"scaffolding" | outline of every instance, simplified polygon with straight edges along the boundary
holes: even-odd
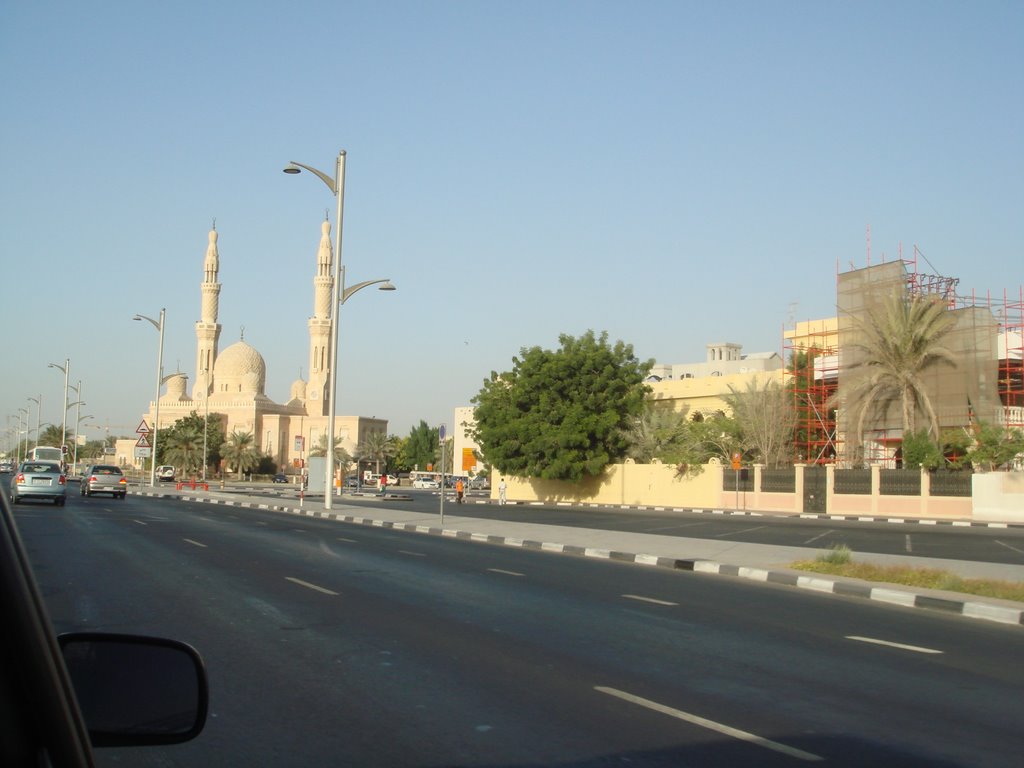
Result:
[[[958,291],[959,279],[920,271],[918,265],[928,261],[915,245],[912,258],[896,260],[837,273],[837,318],[797,323],[784,333],[785,375],[792,390],[797,414],[793,448],[795,461],[802,463],[878,463],[891,466],[899,463],[903,426],[899,407],[883,406],[870,413],[860,443],[856,438],[856,422],[851,403],[842,401],[862,356],[856,344],[864,316],[896,289],[908,296],[937,296],[956,317],[953,328],[942,342],[955,355],[956,366],[938,366],[923,378],[941,429],[969,429],[980,421],[996,423],[1012,428],[1024,428],[1024,286],[1015,295],[1005,290],[1001,299],[992,295],[963,295]]]

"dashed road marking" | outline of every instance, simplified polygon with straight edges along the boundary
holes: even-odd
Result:
[[[285,579],[300,586],[329,595],[335,596],[339,595],[339,593],[323,587],[310,583],[294,577],[285,577]]]
[[[678,606],[678,603],[653,598],[630,594],[623,594],[622,597],[633,600],[665,606]]]
[[[846,636],[846,639],[885,646],[919,653],[932,654],[941,654],[945,652],[940,650],[923,647],[904,644],[873,638],[858,636]]]

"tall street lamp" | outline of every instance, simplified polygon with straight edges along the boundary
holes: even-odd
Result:
[[[86,420],[95,418],[90,414],[79,416],[76,420],[76,424],[74,448],[74,461],[76,468],[77,473],[77,450],[79,443],[79,430],[83,428],[83,424]]]
[[[72,405],[77,406],[76,411],[76,421],[74,433],[74,447],[73,451],[74,461],[74,465],[77,472],[77,456],[78,434],[79,426],[81,419],[81,405],[87,404],[79,398],[81,398],[81,393],[82,381],[79,379],[77,386],[71,387],[75,390],[76,396],[80,399],[75,403],[71,403],[68,407]]]
[[[19,464],[22,459],[27,458],[28,446],[28,419],[30,412],[29,408],[19,407],[19,424],[18,445],[18,449],[20,453]],[[25,448],[24,452],[21,452],[21,432],[25,431]],[[22,430],[22,425],[24,422],[24,430]],[[21,414],[25,414],[23,420]]]
[[[28,399],[35,402],[37,406],[36,433],[37,445],[40,437],[40,415],[41,409],[42,395],[40,394],[38,398],[30,397]]]
[[[162,361],[164,341],[165,313],[165,308],[161,308],[158,321],[145,315],[137,314],[131,319],[136,321],[145,320],[154,326],[159,332],[159,341],[157,361],[156,388],[154,423],[152,431],[153,437],[151,448],[150,486],[154,488],[156,484],[155,473],[155,463],[157,456],[157,439],[159,420],[159,408],[160,392],[163,381],[162,368]]]
[[[369,281],[358,284],[347,290],[343,289],[344,269],[342,263],[342,235],[343,227],[346,150],[340,150],[336,160],[336,170],[333,178],[327,174],[310,166],[292,161],[282,170],[289,174],[299,174],[303,168],[320,178],[335,196],[337,201],[335,244],[335,274],[332,288],[330,342],[331,351],[329,377],[328,421],[326,438],[325,487],[325,509],[331,509],[334,489],[335,461],[334,445],[337,389],[338,315],[340,308],[347,298],[362,288],[372,284],[382,283],[381,290],[396,290],[387,279]]]
[[[70,360],[66,358],[64,366],[54,363],[48,364],[48,367],[56,368],[62,371],[65,375],[64,390],[64,407],[62,419],[62,426],[61,449],[64,450],[66,435],[66,415],[68,407],[69,374],[70,366]]]

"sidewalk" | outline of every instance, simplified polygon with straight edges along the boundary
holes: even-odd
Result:
[[[796,560],[811,560],[821,553],[820,549],[689,538],[477,518],[467,515],[473,505],[446,505],[443,527],[438,513],[421,513],[393,508],[388,500],[371,496],[362,498],[379,502],[375,509],[348,504],[344,497],[335,499],[331,512],[324,509],[322,496],[303,500],[212,490],[208,492],[159,488],[134,492],[142,495],[268,510],[497,544],[705,573],[719,574],[919,608],[935,610],[1004,623],[1024,625],[1024,604],[951,592],[871,582],[793,570],[787,566]],[[857,552],[854,557],[859,561],[882,565],[898,565],[946,570],[965,578],[983,578],[1024,582],[1024,566]]]

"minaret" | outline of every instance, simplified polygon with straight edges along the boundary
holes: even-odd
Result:
[[[334,280],[332,272],[333,251],[330,238],[331,226],[325,215],[321,228],[321,237],[317,257],[317,270],[314,279],[314,315],[308,319],[310,342],[310,377],[307,389],[307,412],[311,415],[328,415],[328,394],[327,387],[331,362],[330,335],[332,310],[331,302]]]
[[[218,344],[221,327],[217,320],[221,285],[217,282],[219,270],[219,254],[217,246],[218,235],[214,224],[208,236],[208,244],[204,264],[204,277],[201,286],[201,319],[195,324],[197,340],[196,377],[192,395],[194,400],[205,399],[212,390],[213,367],[218,353]]]

